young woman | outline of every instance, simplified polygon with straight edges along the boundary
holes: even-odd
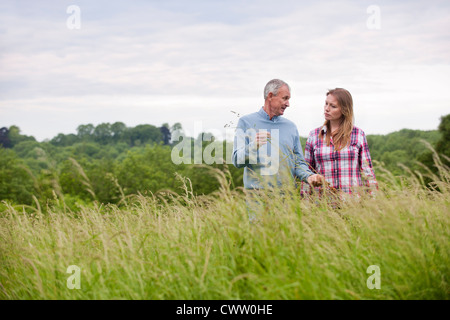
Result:
[[[333,190],[338,190],[350,194],[355,192],[362,187],[368,187],[371,191],[378,188],[373,168],[365,133],[353,124],[354,117],[353,112],[353,100],[351,95],[347,90],[340,88],[327,91],[324,109],[325,122],[324,125],[310,132],[305,148],[305,160],[309,165],[312,171],[324,176],[328,186]],[[304,184],[302,193],[310,193],[311,191],[308,185]]]

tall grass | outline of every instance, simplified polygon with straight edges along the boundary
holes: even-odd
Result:
[[[311,299],[449,299],[449,203],[450,187],[447,170],[442,171],[438,181],[439,191],[427,188],[414,175],[382,185],[374,197],[366,196],[347,200],[336,206],[325,198],[301,199],[295,190],[266,194],[259,211],[257,223],[249,223],[245,195],[239,190],[231,190],[226,175],[217,169],[214,173],[221,183],[221,191],[211,196],[195,196],[186,178],[182,196],[167,191],[148,196],[138,195],[123,200],[120,206],[97,204],[71,211],[58,202],[44,212],[39,208],[14,207],[4,202],[0,217],[0,299]],[[72,265],[79,266],[81,289],[68,289],[66,269]],[[369,289],[367,267],[380,266],[381,289]]]

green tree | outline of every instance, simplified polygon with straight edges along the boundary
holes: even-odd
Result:
[[[61,133],[57,135],[57,136],[50,140],[50,143],[56,146],[60,146],[62,147],[66,146],[70,146],[80,141],[80,139],[77,135],[73,134],[70,134],[66,135]]]
[[[170,144],[171,139],[171,135],[170,128],[168,123],[164,123],[160,128],[160,130],[163,136],[163,141],[164,145],[166,145]]]
[[[84,141],[93,139],[92,138],[93,133],[95,129],[95,128],[93,124],[89,124],[85,125],[81,125],[77,127],[77,135],[80,139]]]
[[[436,152],[440,155],[440,158],[443,163],[447,165],[449,164],[448,158],[450,157],[450,114],[441,117],[441,121],[438,130],[440,134],[440,139],[433,144]],[[422,154],[418,157],[418,161],[424,165],[428,168],[436,175],[439,171],[436,166],[435,161],[433,158],[433,153],[430,151]],[[415,169],[421,172],[426,175],[428,170],[424,170],[420,165],[416,165]],[[425,176],[425,183],[431,182],[431,178]]]
[[[95,141],[103,145],[110,143],[112,140],[112,134],[111,125],[108,123],[103,123],[96,126],[93,132],[93,136],[94,140]]]
[[[176,166],[171,160],[171,147],[154,144],[146,146],[144,149],[135,149],[128,152],[126,158],[118,165],[117,172],[118,181],[126,194],[134,194],[138,192],[143,192],[147,191],[156,192],[162,189],[170,189],[176,192],[180,191],[181,183],[176,180],[175,172],[183,170],[184,165]]]
[[[173,124],[171,128],[170,129],[170,130],[172,134],[176,131],[183,131],[182,125],[178,122],[174,124]]]
[[[19,204],[32,204],[32,196],[35,191],[33,178],[29,169],[25,165],[17,156],[13,150],[0,148],[0,200],[9,200]]]
[[[81,142],[83,143],[78,143],[72,146],[72,152],[74,156],[86,156],[90,158],[97,158],[98,153],[102,150],[101,146],[97,143],[93,142]]]
[[[9,132],[8,128],[4,127],[2,128],[0,128],[0,147],[7,148],[11,148],[12,146],[12,144],[9,138]]]
[[[23,141],[15,145],[13,149],[16,153],[27,165],[32,171],[36,175],[38,175],[42,169],[49,169],[48,163],[48,159],[46,155],[46,151],[42,148],[42,144],[36,141],[32,141],[28,140],[29,141]]]
[[[450,157],[450,114],[441,117],[441,122],[438,128],[438,129],[441,134],[442,135],[440,139],[436,144],[436,151],[440,154],[442,154],[448,157]]]
[[[36,141],[34,137],[30,136],[22,135],[20,132],[20,128],[16,126],[12,125],[14,126],[10,126],[8,136],[12,147],[13,147],[17,144],[23,141],[27,141],[28,140],[32,141]]]
[[[160,130],[156,127],[152,125],[146,125],[139,125],[134,128],[128,129],[125,135],[128,142],[130,146],[138,146],[143,145],[147,143],[154,142],[158,143],[163,141],[163,135]]]
[[[127,129],[126,125],[122,122],[116,122],[111,125],[112,140],[116,143],[122,140],[127,130]]]

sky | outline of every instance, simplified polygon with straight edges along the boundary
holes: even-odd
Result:
[[[40,1],[2,0],[0,4],[0,127],[19,126],[22,134],[34,136],[38,141],[51,139],[60,133],[76,133],[78,125],[123,122],[130,128],[140,124],[156,125],[180,123],[188,136],[196,136],[203,130],[229,137],[240,116],[259,110],[264,103],[263,88],[269,80],[276,78],[286,81],[291,87],[291,105],[283,115],[297,125],[300,135],[306,137],[310,131],[323,123],[323,107],[327,90],[338,87],[350,90],[354,101],[355,124],[369,134],[385,134],[403,129],[436,130],[442,116],[450,113],[450,100],[447,92],[450,81],[450,1],[360,1],[322,1],[210,0],[120,1],[44,0]]]

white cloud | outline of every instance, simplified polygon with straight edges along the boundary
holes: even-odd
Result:
[[[346,87],[354,95],[357,121],[367,133],[385,133],[405,127],[416,129],[432,129],[437,127],[440,114],[449,113],[444,90],[449,82],[450,5],[442,2],[381,3],[381,30],[368,30],[366,26],[368,4],[347,1],[311,3],[285,2],[268,8],[268,3],[250,1],[243,4],[230,3],[213,6],[210,2],[196,1],[185,4],[136,1],[134,6],[125,6],[117,2],[81,2],[81,30],[67,30],[65,8],[46,1],[39,14],[31,14],[36,2],[28,2],[29,8],[23,12],[6,7],[0,15],[4,25],[0,27],[0,111],[3,125],[17,124],[23,131],[40,139],[53,137],[60,132],[73,132],[78,124],[123,121],[129,126],[144,122],[154,124],[181,122],[186,127],[192,126],[196,119],[203,119],[217,129],[229,121],[230,109],[243,113],[255,111],[262,105],[262,89],[267,81],[275,77],[289,81],[293,91],[292,106],[285,115],[296,122],[302,135],[321,123],[323,98],[327,88]],[[388,113],[395,121],[385,120]]]

